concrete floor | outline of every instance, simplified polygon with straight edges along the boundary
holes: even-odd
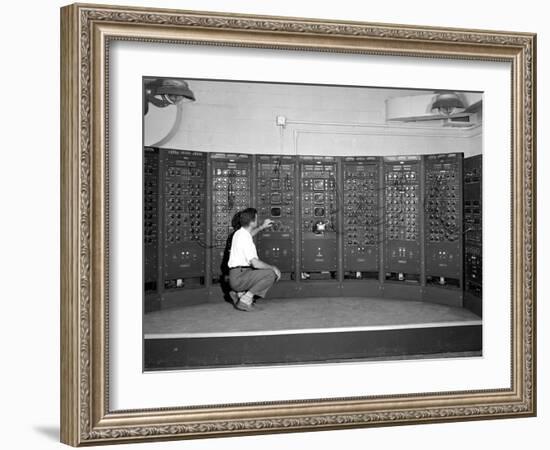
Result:
[[[481,324],[481,318],[466,309],[424,302],[375,298],[349,297],[330,298],[264,299],[257,300],[257,310],[250,312],[243,312],[235,309],[228,302],[208,303],[178,308],[167,309],[146,314],[143,320],[143,331],[146,338],[166,338],[202,335],[256,333],[307,330],[328,330],[362,328],[400,328],[450,325]]]

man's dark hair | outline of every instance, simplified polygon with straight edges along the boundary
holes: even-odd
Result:
[[[247,208],[239,213],[239,222],[241,227],[246,227],[252,222],[255,220],[257,214],[257,210],[254,208]]]
[[[240,222],[240,212],[237,212],[233,217],[231,223],[232,226],[235,231],[241,227]]]

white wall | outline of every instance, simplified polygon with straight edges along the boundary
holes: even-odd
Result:
[[[196,102],[182,104],[183,114],[172,138],[163,143],[163,147],[212,152],[232,152],[262,154],[384,155],[464,152],[467,157],[482,150],[472,145],[472,138],[481,134],[481,127],[469,130],[439,126],[436,122],[408,123],[386,123],[386,98],[424,94],[428,91],[350,87],[188,80],[188,84],[195,94]],[[167,133],[176,116],[176,107],[158,108],[152,106],[144,119],[144,136],[146,145],[151,145]],[[284,129],[276,125],[276,116],[284,116],[288,122]]]
[[[2,44],[3,69],[0,73],[3,106],[0,110],[2,129],[2,175],[0,179],[2,218],[0,222],[2,299],[0,338],[2,345],[1,397],[2,401],[3,449],[66,449],[58,442],[59,392],[59,96],[59,8],[67,0],[30,0],[25,2],[7,2],[3,5]],[[488,2],[465,0],[455,5],[435,0],[427,1],[390,0],[377,2],[284,0],[271,1],[243,0],[118,0],[112,3],[180,8],[397,23],[405,23],[539,32],[538,51],[539,195],[538,229],[542,231],[550,228],[550,211],[545,193],[550,191],[550,177],[546,176],[550,166],[548,124],[550,120],[550,57],[550,36],[546,3],[536,0]],[[139,444],[112,447],[118,449],[185,449],[189,450],[232,449],[400,449],[539,449],[546,448],[550,426],[549,354],[550,330],[545,324],[550,315],[549,297],[550,289],[545,277],[550,270],[550,233],[540,232],[538,239],[538,269],[539,417],[535,418],[294,434],[164,443]]]

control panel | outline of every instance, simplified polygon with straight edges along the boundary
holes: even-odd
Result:
[[[343,191],[344,201],[343,208],[344,256],[343,269],[345,278],[378,278],[379,264],[379,250],[381,241],[380,224],[380,209],[379,198],[380,190],[379,173],[380,165],[378,157],[356,157],[343,157]]]
[[[420,242],[420,215],[421,211],[420,182],[421,156],[396,156],[394,157],[384,157],[383,169],[384,179],[384,212],[385,276],[386,280],[412,282],[420,282],[421,247]]]
[[[293,279],[295,268],[295,221],[296,213],[295,209],[296,163],[295,157],[278,155],[258,155],[256,161],[257,207],[260,222],[267,218],[274,221],[271,227],[257,234],[257,243],[258,255],[260,259],[275,265],[281,270],[283,279]]]
[[[482,159],[480,154],[476,156],[464,159],[464,181],[463,185],[464,197],[464,240],[468,243],[482,245],[482,198],[481,194],[482,190],[482,176],[481,172],[482,168]]]
[[[206,164],[205,153],[180,150],[165,150],[163,162],[164,171],[164,288],[183,288],[204,284],[205,268],[206,236],[206,188],[205,184]]]
[[[461,187],[463,154],[453,153],[451,154],[429,155],[425,157],[425,183],[424,188],[425,196],[424,203],[426,283],[444,286],[461,287],[462,269],[462,196]]]
[[[159,210],[158,206],[159,190],[159,154],[157,149],[148,147],[144,147],[143,192],[143,238],[144,278],[144,292],[153,292],[157,290],[158,264],[158,249],[159,235],[158,231]]]
[[[221,275],[225,273],[230,242],[228,240],[234,231],[233,222],[234,216],[240,211],[251,206],[252,156],[247,154],[224,154],[216,153],[211,155],[212,187],[212,279],[217,283],[220,279]]]
[[[482,298],[482,183],[482,155],[478,155],[464,159],[463,179],[464,231],[464,255],[465,291],[477,297]]]
[[[341,202],[341,193],[338,189],[337,176],[337,161],[335,157],[327,156],[299,156],[300,182],[301,242],[301,253],[300,264],[301,278],[305,280],[319,278],[336,279],[337,263],[337,236],[338,226],[337,209]]]
[[[467,243],[465,245],[465,290],[477,297],[482,298],[482,248],[478,245],[474,245]]]
[[[384,293],[401,295],[401,284],[417,285],[422,294],[442,291],[426,289],[429,285],[448,287],[444,295],[454,298],[456,291],[466,302],[466,293],[470,293],[470,304],[475,305],[482,293],[482,237],[481,156],[463,159],[462,153],[384,157],[370,156],[323,156],[210,153],[145,147],[143,178],[143,228],[144,290],[150,300],[156,294],[161,301],[189,291],[185,288],[205,287],[191,295],[217,295],[213,285],[219,283],[222,291],[226,288],[227,261],[237,213],[248,207],[256,207],[260,222],[269,217],[274,224],[254,237],[260,259],[280,267],[283,281],[296,281],[297,285],[285,284],[280,289],[289,294],[309,280],[330,280],[343,283],[332,291],[362,292],[360,283],[351,283],[344,280],[379,280],[390,284]]]

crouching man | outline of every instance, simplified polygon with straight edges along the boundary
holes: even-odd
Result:
[[[236,308],[242,311],[250,311],[254,309],[253,302],[255,296],[264,297],[273,284],[280,278],[281,272],[277,267],[262,261],[258,258],[256,247],[253,240],[253,236],[263,229],[270,227],[272,223],[271,219],[266,219],[261,226],[258,226],[257,210],[253,208],[248,208],[240,212],[239,217],[240,228],[233,235],[228,263],[229,271],[229,283],[232,290],[230,294]]]

